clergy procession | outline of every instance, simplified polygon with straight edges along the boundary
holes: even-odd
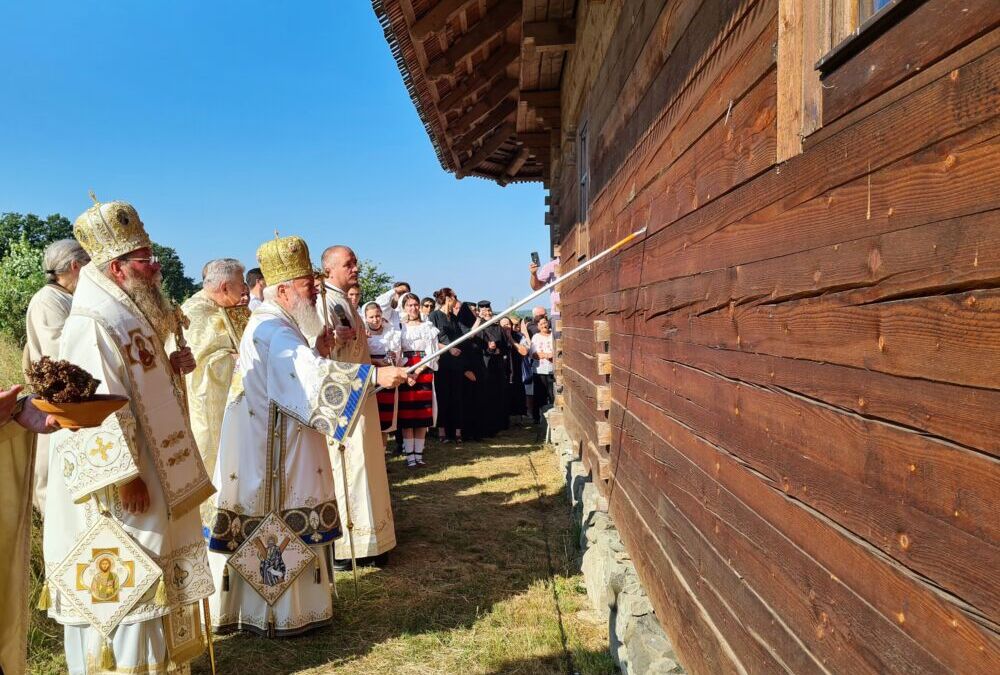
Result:
[[[2,532],[16,560],[26,560],[32,505],[41,513],[45,579],[37,605],[63,627],[66,665],[71,674],[188,672],[191,660],[208,651],[215,669],[212,635],[240,631],[267,638],[294,637],[332,622],[336,572],[386,566],[397,541],[386,463],[387,454],[402,455],[409,472],[434,461],[424,453],[429,432],[445,445],[492,436],[507,427],[512,416],[535,422],[552,397],[552,330],[545,308],[537,307],[531,321],[494,316],[490,302],[462,303],[450,287],[421,298],[403,281],[362,304],[357,253],[344,244],[322,249],[317,272],[306,240],[277,234],[258,245],[256,266],[248,270],[235,258],[216,258],[203,267],[202,287],[179,307],[163,294],[161,266],[146,226],[131,203],[94,201],[73,224],[74,238],[49,244],[44,260],[48,281],[28,305],[23,365],[34,394],[18,398],[18,387],[0,393],[0,467],[12,488],[3,492]],[[6,609],[0,665],[5,674],[24,673],[28,605],[25,566],[5,566],[0,596]],[[532,288],[543,287],[532,265]]]

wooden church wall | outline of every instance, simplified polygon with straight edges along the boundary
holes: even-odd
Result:
[[[688,669],[697,673],[999,672],[1000,660],[1000,31],[990,4],[930,0],[910,17],[906,35],[934,36],[910,45],[894,27],[832,80],[823,128],[804,140],[804,151],[778,163],[778,0],[613,0],[579,4],[576,48],[563,79],[564,151],[556,183],[564,271],[586,252],[579,225],[577,162],[590,160],[587,232],[591,254],[646,225],[649,238],[583,274],[563,290],[559,369],[567,427],[592,471],[664,626]],[[962,5],[980,13],[982,25],[941,32],[927,25]],[[586,128],[590,158],[578,158],[572,135]],[[905,70],[907,49],[921,49],[920,68]],[[609,322],[608,342],[594,336],[594,321]],[[861,80],[863,95],[852,101],[842,89]],[[611,376],[598,372],[608,350]]]

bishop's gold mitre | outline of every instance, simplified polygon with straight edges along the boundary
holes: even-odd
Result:
[[[289,281],[300,277],[313,276],[313,270],[310,259],[309,251],[305,241],[296,235],[287,237],[278,237],[263,244],[258,248],[257,257],[266,285],[270,286]]]
[[[121,201],[97,202],[77,218],[73,228],[75,237],[96,265],[101,265],[123,255],[144,247],[151,247],[151,241],[134,207],[130,204]]]

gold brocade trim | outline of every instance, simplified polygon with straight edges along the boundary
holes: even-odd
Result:
[[[178,515],[182,515],[191,509],[199,507],[203,502],[215,494],[217,490],[209,479],[193,492],[192,492],[182,500],[176,503],[173,509]]]
[[[148,664],[130,667],[124,666],[118,666],[113,670],[108,670],[101,668],[99,663],[100,659],[97,655],[88,654],[86,660],[86,671],[88,675],[145,675],[149,674],[190,675],[190,663],[177,664],[169,660],[165,663]]]
[[[170,663],[181,664],[188,662],[201,655],[207,648],[203,633],[201,603],[194,603],[183,607],[175,608],[164,620],[164,628],[167,645],[167,653]]]
[[[211,487],[211,478],[202,464],[200,476],[181,486],[175,486],[167,479],[168,465],[160,453],[160,446],[152,435],[152,424],[141,396],[132,396],[130,403],[137,416],[138,427],[150,448],[157,474],[167,500],[168,515],[172,518],[183,514],[214,493],[214,487],[207,493],[205,485]],[[123,306],[123,312],[127,312],[144,331],[148,328],[151,334],[157,335],[150,321],[127,294],[97,269],[89,266],[84,268],[83,273],[101,290]],[[70,314],[86,317],[94,321],[112,338],[129,382],[129,391],[137,391],[135,376],[123,348],[128,342],[120,334],[119,330],[101,315],[76,304]],[[174,377],[163,344],[154,338],[150,343],[172,389],[172,393],[178,407],[179,421],[187,439],[193,439],[187,416],[183,390]],[[189,453],[185,461],[202,462],[200,453]]]

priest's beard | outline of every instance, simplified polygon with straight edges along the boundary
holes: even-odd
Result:
[[[292,305],[288,310],[289,313],[304,335],[310,338],[318,336],[322,329],[323,325],[315,304],[307,297],[295,296]]]
[[[162,274],[158,272],[153,280],[148,280],[127,268],[126,276],[122,284],[122,289],[135,303],[151,324],[161,341],[165,341],[175,330],[176,322],[172,303],[164,293],[161,286]]]

